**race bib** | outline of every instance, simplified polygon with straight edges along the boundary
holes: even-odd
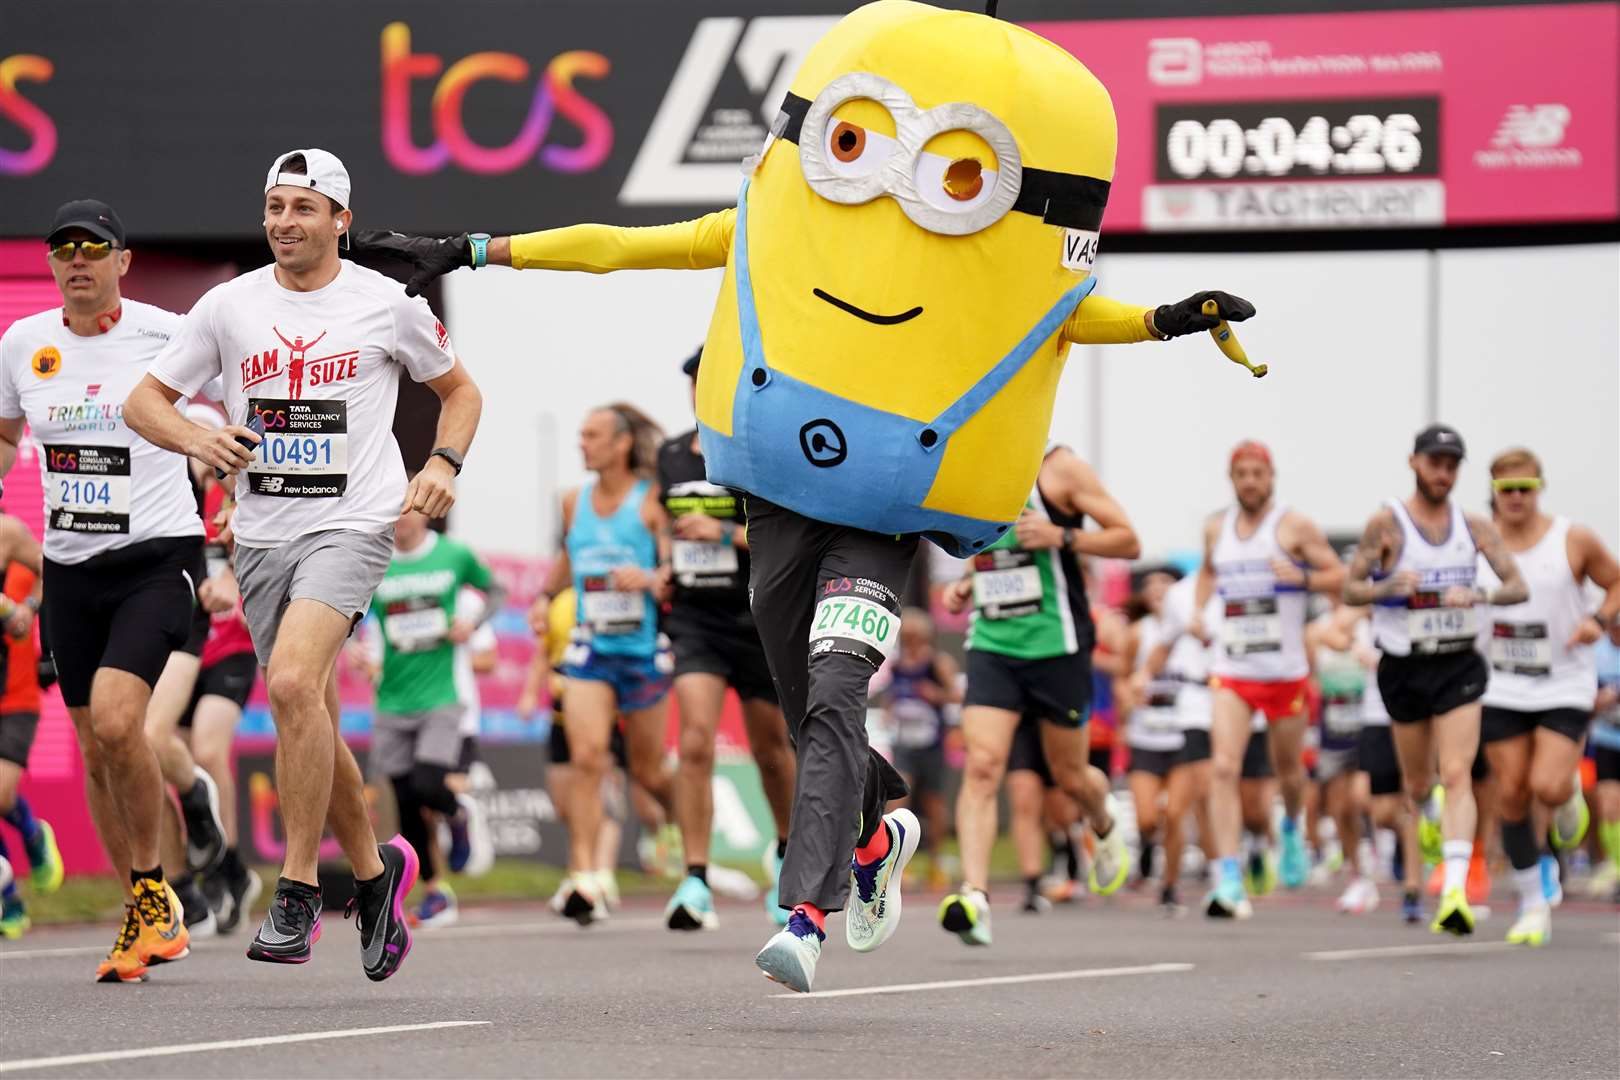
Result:
[[[1005,620],[1039,612],[1043,593],[1041,578],[1033,552],[998,550],[978,555],[974,559],[975,573],[972,581],[975,606],[981,617],[993,620]]]
[[[1412,650],[1419,652],[1453,652],[1472,647],[1478,632],[1478,616],[1474,607],[1440,607],[1440,594],[1436,592],[1418,592],[1409,599],[1408,632]]]
[[[1282,646],[1282,624],[1276,596],[1225,601],[1222,628],[1222,643],[1228,656],[1234,657],[1257,653],[1279,652]]]
[[[395,650],[404,653],[413,653],[431,650],[439,646],[447,639],[450,626],[448,613],[436,599],[427,597],[414,597],[390,603],[385,610],[382,621],[385,637]]]
[[[735,574],[740,570],[737,550],[733,545],[716,542],[695,541],[675,539],[672,546],[672,561],[674,572],[683,577],[692,577]]]
[[[1493,668],[1504,673],[1541,677],[1550,676],[1553,656],[1551,641],[1546,623],[1511,623],[1498,621],[1494,623],[1490,645],[1490,658]]]
[[[814,609],[810,635],[810,654],[812,658],[823,653],[837,652],[864,657],[876,668],[893,655],[899,640],[900,621],[897,599],[881,584],[860,579],[850,582],[828,582],[829,586],[839,587],[839,591],[824,593]]]
[[[342,400],[295,400],[252,398],[248,406],[262,418],[265,434],[247,470],[250,492],[261,495],[296,498],[338,498],[346,492],[348,468],[347,402]]]
[[[584,588],[581,594],[584,620],[595,634],[614,635],[634,633],[643,627],[646,614],[645,595],[640,592],[629,592],[613,590],[607,577],[586,577],[583,582]]]
[[[1322,727],[1329,734],[1341,737],[1352,736],[1358,733],[1363,725],[1362,718],[1362,705],[1360,701],[1347,700],[1324,701],[1322,712]]]
[[[47,521],[49,528],[70,532],[97,534],[128,534],[130,530],[130,459],[128,447],[53,444],[45,446]]]

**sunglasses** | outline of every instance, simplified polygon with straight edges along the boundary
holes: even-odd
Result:
[[[81,253],[87,261],[98,261],[109,256],[116,247],[113,243],[105,241],[96,241],[82,240],[64,242],[50,247],[50,253],[53,258],[64,263],[73,261],[76,253]]]
[[[1542,479],[1534,477],[1509,477],[1492,479],[1493,490],[1497,492],[1520,491],[1524,492],[1537,491],[1544,485]]]

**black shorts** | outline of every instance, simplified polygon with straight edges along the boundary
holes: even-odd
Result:
[[[1065,727],[1080,727],[1088,721],[1092,689],[1090,657],[1085,653],[1032,660],[1021,659],[983,650],[968,650],[967,655],[967,683],[965,707],[984,706],[1025,714],[1033,714]]]
[[[1596,780],[1601,781],[1615,781],[1620,782],[1620,750],[1611,749],[1606,747],[1595,747],[1594,752],[1596,771]],[[3,724],[3,718],[0,718],[0,724]]]
[[[1247,745],[1242,763],[1240,778],[1246,780],[1261,780],[1273,778],[1275,775],[1269,751],[1269,731],[1253,731]]]
[[[231,700],[239,709],[244,707],[257,679],[259,670],[255,654],[250,651],[227,656],[200,670],[194,686],[190,703],[180,721],[180,726],[187,728],[192,726],[194,713],[202,697],[215,696]]]
[[[1024,714],[1014,732],[1007,763],[1007,772],[1020,771],[1034,772],[1041,779],[1043,786],[1049,788],[1056,787],[1046,759],[1040,730],[1041,718],[1034,714]],[[969,652],[970,663],[974,653]]]
[[[1402,789],[1401,774],[1394,747],[1391,726],[1386,724],[1363,726],[1359,731],[1357,752],[1358,770],[1369,775],[1371,794],[1377,796],[1398,794]]]
[[[461,740],[457,765],[453,772],[463,774],[469,772],[472,766],[482,760],[479,745],[478,737],[474,735],[464,735]]]
[[[0,760],[10,761],[21,768],[27,769],[29,754],[35,738],[39,717],[38,712],[0,712]]]
[[[913,797],[930,792],[943,795],[946,788],[947,769],[943,744],[923,747],[896,747],[893,756],[893,766],[905,777]]]
[[[210,632],[212,620],[210,615],[203,607],[199,599],[193,606],[188,636],[179,650],[195,657],[200,657]],[[199,548],[196,561],[189,571],[193,585],[193,593],[207,578],[207,563],[203,550]]]
[[[104,553],[77,564],[44,563],[44,604],[50,651],[54,659],[64,703],[70,707],[87,707],[95,671],[103,667],[129,672],[154,686],[172,652],[181,651],[191,634],[195,608],[195,573],[201,559],[202,537],[156,538]]]
[[[731,612],[676,608],[664,621],[663,629],[671,641],[675,659],[674,678],[690,673],[702,673],[720,676],[745,700],[760,700],[775,704],[779,697],[750,611]]]
[[[1563,736],[1580,746],[1585,737],[1591,718],[1591,711],[1567,707],[1535,711],[1521,711],[1486,705],[1482,712],[1481,735],[1482,744],[1530,734],[1538,727],[1543,727]]]
[[[1208,729],[1195,728],[1184,730],[1185,741],[1181,749],[1177,751],[1172,767],[1173,768],[1209,760],[1211,756],[1211,742]]]
[[[1488,668],[1482,656],[1472,648],[1453,653],[1399,657],[1385,653],[1380,659],[1377,671],[1378,686],[1387,711],[1394,722],[1407,723],[1426,721],[1477,701],[1483,696],[1488,678]]]
[[[567,736],[566,725],[554,718],[550,732],[548,762],[554,765],[563,765],[571,763],[571,750]],[[610,737],[610,753],[617,767],[628,770],[627,750],[622,731],[616,723]]]
[[[1129,772],[1142,772],[1163,779],[1175,765],[1179,750],[1145,750],[1133,747],[1130,750]]]

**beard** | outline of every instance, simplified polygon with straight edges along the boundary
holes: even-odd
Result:
[[[1433,506],[1444,506],[1449,498],[1449,488],[1443,491],[1438,491],[1426,484],[1421,476],[1416,476],[1416,489],[1419,495],[1428,503]]]

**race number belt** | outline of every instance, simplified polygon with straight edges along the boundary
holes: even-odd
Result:
[[[1516,623],[1497,621],[1493,626],[1489,649],[1492,668],[1505,673],[1537,677],[1550,676],[1552,666],[1552,644],[1546,623]]]
[[[1362,702],[1359,698],[1341,697],[1332,699],[1324,700],[1322,710],[1322,727],[1328,734],[1341,737],[1355,735],[1363,727]]]
[[[586,576],[582,581],[581,599],[584,621],[596,635],[619,635],[637,632],[644,626],[646,613],[645,596],[640,592],[614,591],[607,576]]]
[[[1461,651],[1472,647],[1478,632],[1478,620],[1475,607],[1446,607],[1441,605],[1441,593],[1431,591],[1414,593],[1408,602],[1408,634],[1412,651],[1422,653],[1445,653]]]
[[[94,534],[128,534],[130,530],[130,455],[127,447],[88,445],[49,444],[44,446],[48,527],[68,532]]]
[[[1040,608],[1043,592],[1039,569],[1035,564],[1035,554],[1027,551],[999,549],[974,556],[975,573],[972,581],[975,606],[982,617],[992,620],[1004,620],[1036,613]]]
[[[1282,624],[1276,596],[1264,596],[1244,599],[1232,599],[1225,602],[1222,629],[1223,648],[1228,656],[1234,657],[1257,653],[1279,652],[1282,647]]]
[[[347,401],[340,400],[298,400],[251,398],[248,407],[262,418],[265,434],[247,470],[250,491],[254,494],[288,498],[337,498],[345,494],[348,475]]]
[[[450,627],[448,613],[436,597],[411,597],[392,602],[387,605],[382,621],[385,637],[393,648],[402,653],[413,653],[427,651],[439,646],[447,639]]]

